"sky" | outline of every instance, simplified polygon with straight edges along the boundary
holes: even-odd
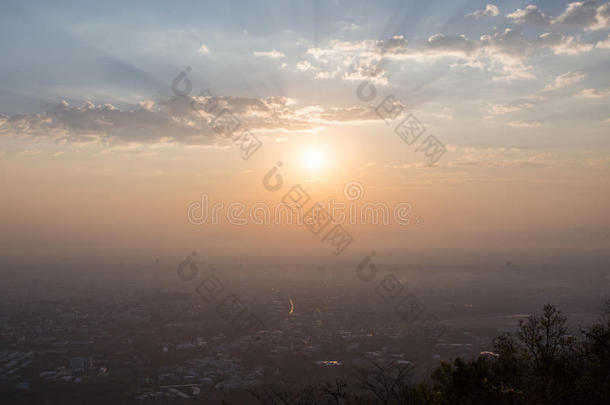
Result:
[[[435,251],[530,251],[551,252],[607,250],[610,246],[610,74],[610,4],[599,1],[571,2],[389,1],[278,1],[188,2],[3,1],[0,10],[0,119],[1,253],[5,258],[36,254],[60,256],[138,252],[188,252],[196,248],[232,255],[308,254],[333,257],[333,252],[308,230],[284,224],[193,223],[191,207],[204,196],[227,207],[236,201],[250,209],[256,202],[274,207],[297,184],[315,201],[337,200],[360,207],[367,202],[386,204],[391,214],[398,207],[407,207],[408,224],[344,223],[354,241],[349,250],[355,253],[374,249],[407,255]],[[239,122],[239,131],[224,133],[214,126],[221,110]],[[274,192],[262,180],[276,166],[284,187]],[[260,146],[245,159],[244,132]],[[349,199],[348,185],[355,185],[359,198]],[[212,112],[205,109],[211,100],[219,105]],[[408,124],[410,137],[396,128]]]

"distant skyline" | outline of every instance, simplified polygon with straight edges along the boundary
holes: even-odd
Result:
[[[0,118],[1,254],[16,257],[30,251],[61,254],[161,247],[188,252],[205,244],[228,253],[272,253],[277,246],[300,253],[327,254],[304,230],[268,225],[198,227],[188,223],[187,207],[206,193],[218,201],[276,204],[294,184],[301,184],[315,200],[342,199],[344,184],[357,180],[366,190],[362,201],[408,202],[421,222],[412,227],[356,225],[350,228],[357,241],[352,249],[366,253],[376,244],[400,252],[458,249],[517,249],[549,251],[609,249],[610,217],[610,3],[601,1],[568,2],[410,1],[253,1],[249,2],[103,2],[4,2],[0,7]],[[189,98],[177,96],[171,88],[172,81],[189,66],[190,97],[207,88],[264,144],[249,160],[242,159],[239,145],[213,131],[210,114],[192,109]],[[430,167],[424,155],[397,135],[395,127],[410,114],[426,128],[423,137],[435,135],[447,152]],[[264,189],[261,180],[279,162],[285,185],[277,193]],[[389,96],[405,109],[394,119],[384,120],[375,109]],[[358,85],[374,86],[377,94],[368,101],[357,95]]]

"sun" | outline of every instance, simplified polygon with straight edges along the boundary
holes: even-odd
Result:
[[[305,150],[302,156],[303,163],[306,168],[311,169],[318,169],[324,167],[326,164],[326,157],[322,150],[318,148],[311,147]]]

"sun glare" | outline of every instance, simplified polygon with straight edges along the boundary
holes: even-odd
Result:
[[[326,158],[324,154],[320,149],[316,148],[308,148],[303,154],[303,162],[305,166],[310,169],[318,169],[324,167],[326,163]]]

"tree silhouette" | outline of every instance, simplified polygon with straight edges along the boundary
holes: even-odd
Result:
[[[551,304],[545,304],[540,315],[532,315],[520,323],[516,335],[502,334],[494,339],[494,353],[469,360],[457,358],[451,363],[443,362],[430,376],[431,382],[413,383],[411,379],[413,367],[403,362],[366,360],[365,366],[354,369],[350,379],[308,386],[299,392],[291,393],[276,387],[259,392],[257,396],[261,404],[338,405],[549,405],[595,405],[610,404],[610,300],[606,300],[602,309],[602,315],[597,323],[581,330],[577,337],[570,335],[566,323],[566,317]]]

